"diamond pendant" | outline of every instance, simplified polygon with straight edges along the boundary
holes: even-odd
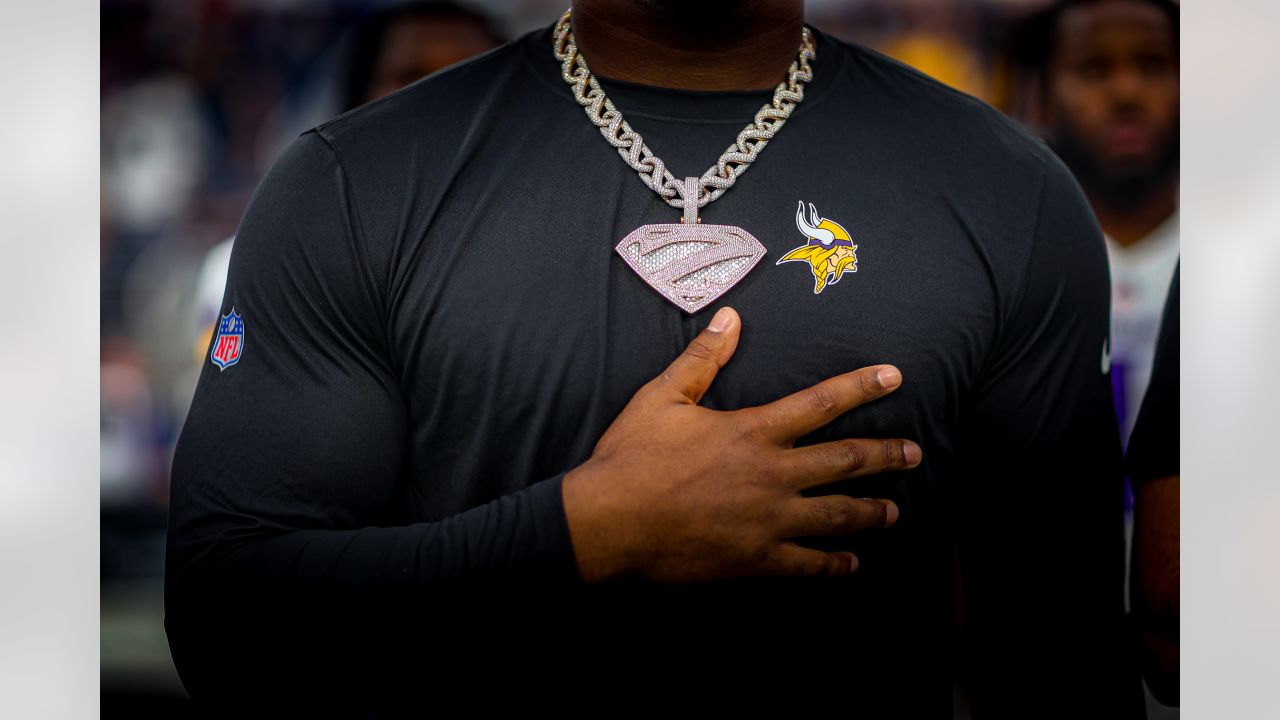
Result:
[[[615,248],[632,269],[653,289],[687,313],[695,313],[715,301],[742,279],[766,255],[766,249],[755,237],[740,227],[724,225],[703,225],[697,216],[698,178],[688,177],[683,185],[684,215],[680,224],[648,224],[633,230]]]

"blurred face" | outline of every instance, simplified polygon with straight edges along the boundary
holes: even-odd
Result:
[[[375,65],[367,102],[384,96],[438,70],[493,48],[494,42],[481,26],[469,19],[441,17],[433,19],[413,19],[397,23],[388,31],[384,46]]]
[[[1179,85],[1177,42],[1171,22],[1156,6],[1134,0],[1111,0],[1068,9],[1060,18],[1055,51],[1049,65],[1046,116],[1054,147],[1086,186],[1118,188],[1149,183],[1177,170]]]

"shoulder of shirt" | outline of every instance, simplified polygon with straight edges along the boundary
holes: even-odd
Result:
[[[1043,139],[1034,134],[1029,128],[983,100],[946,84],[903,62],[865,45],[828,35],[827,39],[846,53],[845,72],[872,72],[901,91],[898,97],[908,104],[911,112],[920,116],[934,118],[951,133],[964,133],[977,142],[973,149],[985,152],[1000,150],[1031,159],[1040,171],[1047,170],[1046,165],[1065,171],[1056,155]]]
[[[484,92],[499,79],[516,71],[519,66],[520,45],[527,40],[529,33],[481,54],[439,70],[385,96],[346,111],[302,133],[314,132],[333,145],[337,139],[354,134],[388,132],[407,122],[419,122],[467,111],[469,105],[481,102],[491,93]]]
[[[864,72],[876,75],[899,91],[894,96],[905,106],[903,110],[931,131],[919,141],[942,148],[946,155],[963,157],[971,165],[1002,174],[1007,180],[1011,192],[1020,193],[1037,216],[1044,202],[1071,204],[1096,224],[1083,192],[1072,172],[1046,142],[1026,126],[983,100],[949,86],[902,62],[866,46],[832,37],[831,41],[847,52],[846,72]],[[1106,249],[1099,230],[1095,250],[1105,256]]]
[[[1106,247],[1083,192],[1072,173],[1053,150],[1030,129],[983,100],[949,86],[904,63],[866,46],[834,38],[829,39],[847,53],[844,72],[855,74],[857,87],[883,88],[883,100],[888,106],[879,122],[902,133],[899,139],[923,168],[922,177],[938,177],[953,212],[964,219],[965,230],[982,255],[996,293],[1005,300],[1006,308],[1014,308],[1033,272],[1033,250],[1043,237],[1051,252],[1040,251],[1043,257],[1065,251],[1080,260],[1069,267],[1100,285],[1090,290],[1097,297],[1106,297]],[[1076,281],[1080,291],[1090,284]],[[1055,221],[1044,222],[1048,212]]]

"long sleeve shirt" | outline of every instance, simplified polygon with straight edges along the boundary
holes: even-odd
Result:
[[[651,289],[614,250],[639,225],[677,222],[680,214],[645,186],[574,101],[544,29],[321,124],[298,137],[260,183],[236,233],[222,313],[174,458],[165,619],[176,666],[194,698],[344,699],[355,709],[429,691],[437,699],[467,684],[549,672],[566,651],[621,685],[651,689],[721,671],[747,683],[761,665],[837,677],[850,713],[947,717],[959,686],[976,718],[1039,706],[1124,710],[1139,686],[1125,659],[1121,454],[1105,359],[1110,291],[1103,237],[1075,180],[1045,145],[989,106],[863,47],[819,34],[813,80],[788,121],[726,194],[701,209],[702,222],[742,226],[767,248],[763,260],[714,304],[688,314]],[[587,585],[579,577],[560,490],[564,474],[590,457],[594,444],[638,388],[663,370],[723,305],[733,305],[744,322],[738,347],[702,401],[716,410],[760,405],[857,367],[892,362],[906,379],[894,395],[840,416],[796,445],[855,437],[908,437],[922,444],[924,462],[914,470],[834,483],[810,493],[893,498],[902,514],[893,528],[797,541],[815,548],[854,550],[862,566],[846,579],[744,579],[687,586]],[[606,93],[677,177],[703,174],[772,93],[675,91],[603,78]],[[848,231],[858,263],[820,289],[810,265],[778,259],[809,241],[795,218],[798,204]]]

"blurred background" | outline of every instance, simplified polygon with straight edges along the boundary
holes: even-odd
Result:
[[[162,623],[162,580],[169,463],[219,309],[232,238],[247,202],[263,173],[299,132],[425,75],[555,21],[568,0],[490,0],[453,3],[358,2],[349,0],[105,0],[101,3],[101,426],[101,686],[103,716],[184,717],[189,709],[170,659]],[[1045,81],[1049,67],[1043,12],[1048,0],[808,0],[807,21],[829,34],[877,48],[997,107],[1053,141],[1088,189],[1107,234],[1115,284],[1112,353],[1117,405],[1126,433],[1141,396],[1166,289],[1178,254],[1177,212],[1178,146],[1176,25],[1171,27],[1173,46],[1157,35],[1120,82],[1135,82],[1132,129],[1090,127],[1089,93],[1052,97]],[[1079,85],[1125,70],[1092,56],[1062,70]],[[1106,153],[1118,144],[1140,159],[1118,167]],[[1176,716],[1177,712],[1152,706],[1152,717]],[[1092,144],[1091,130],[1109,139],[1110,145]]]

